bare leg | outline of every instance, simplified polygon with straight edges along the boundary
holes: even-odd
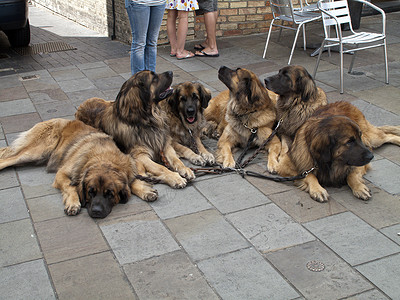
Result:
[[[178,14],[177,10],[170,9],[169,11],[168,9],[167,20],[167,34],[170,42],[171,50],[171,55],[176,55],[177,51],[177,45],[176,26],[176,21]]]
[[[207,47],[202,50],[202,51],[208,54],[218,54],[218,51],[216,39],[216,27],[218,15],[218,11],[214,11],[216,12],[208,12],[204,14],[204,20],[206,29],[207,37],[206,42],[202,44]],[[201,52],[197,51],[196,54],[201,55],[202,55]]]
[[[194,56],[194,54],[184,49],[185,45],[188,28],[188,11],[178,11],[178,18],[179,20],[177,32],[177,42],[176,57],[179,58],[184,58],[188,56],[190,57]]]

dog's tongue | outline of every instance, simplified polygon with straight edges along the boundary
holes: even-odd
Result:
[[[195,119],[194,117],[188,117],[187,120],[189,123],[193,123]]]

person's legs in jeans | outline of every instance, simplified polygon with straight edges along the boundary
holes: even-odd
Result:
[[[146,44],[145,49],[145,69],[155,72],[156,66],[157,48],[157,44],[160,28],[165,10],[165,4],[155,6],[150,6],[150,15],[148,27]]]
[[[131,61],[131,71],[132,75],[139,71],[145,70],[145,54],[146,38],[148,30],[150,15],[150,8],[151,7],[134,3],[128,0],[126,3],[126,8],[128,15],[130,23],[132,35],[131,54],[130,53]]]

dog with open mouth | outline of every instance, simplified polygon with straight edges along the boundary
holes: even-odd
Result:
[[[186,186],[187,181],[195,178],[194,172],[183,164],[172,145],[172,138],[169,132],[167,115],[160,107],[160,102],[172,93],[171,85],[173,78],[173,73],[169,71],[160,74],[150,71],[142,71],[135,74],[123,84],[115,101],[107,101],[97,98],[92,98],[87,100],[79,106],[75,116],[80,120],[111,135],[119,147],[123,152],[128,153],[136,160],[139,174],[144,175],[150,174],[154,178],[175,188],[182,188]],[[169,166],[173,171],[169,170],[165,165]]]
[[[205,120],[203,115],[203,111],[207,106],[211,98],[211,92],[200,83],[185,82],[173,87],[173,92],[165,101],[161,101],[160,105],[162,109],[167,115],[168,122],[172,139],[172,145],[179,156],[185,158],[194,164],[203,166],[207,164],[213,165],[216,162],[214,156],[206,149],[201,140],[201,134],[205,124]]]

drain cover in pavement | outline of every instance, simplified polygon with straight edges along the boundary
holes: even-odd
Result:
[[[321,262],[317,261],[311,261],[306,264],[307,269],[311,270],[309,271],[318,272],[323,271],[325,269],[325,265]]]
[[[33,44],[27,47],[20,47],[14,48],[12,49],[21,55],[29,55],[43,53],[48,53],[64,51],[73,50],[74,50],[78,49],[64,42],[60,41],[58,42],[50,42],[38,44]]]

